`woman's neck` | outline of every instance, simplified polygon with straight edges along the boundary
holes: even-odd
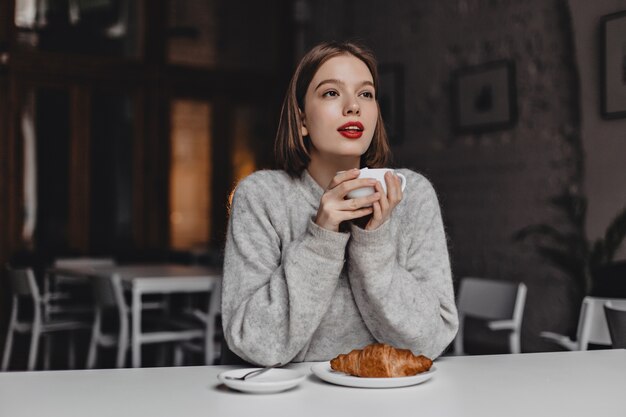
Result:
[[[360,157],[324,156],[312,154],[307,170],[311,176],[323,189],[327,188],[331,181],[338,171],[345,171],[354,168],[359,168],[360,162]]]

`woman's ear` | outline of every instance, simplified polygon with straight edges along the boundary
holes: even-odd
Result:
[[[304,137],[308,136],[308,130],[306,126],[305,117],[303,112],[298,108],[299,115],[301,124],[301,133],[302,137]]]

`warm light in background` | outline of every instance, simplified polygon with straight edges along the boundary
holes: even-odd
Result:
[[[230,207],[235,189],[238,182],[253,172],[257,169],[255,159],[254,152],[251,146],[254,135],[252,129],[254,129],[254,109],[250,107],[239,107],[235,113],[235,127],[232,160],[231,162],[233,167],[234,181],[233,187],[229,196],[228,206]]]
[[[211,154],[211,106],[205,102],[186,100],[177,100],[172,102],[170,143],[171,147],[169,220],[170,226],[170,244],[172,248],[179,250],[188,250],[208,245],[210,233],[211,203],[210,186],[213,172],[210,168]]]

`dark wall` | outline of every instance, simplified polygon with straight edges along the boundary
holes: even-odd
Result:
[[[523,349],[527,351],[550,349],[538,336],[541,329],[574,332],[581,293],[573,278],[538,255],[534,244],[514,241],[513,234],[528,225],[547,222],[558,230],[580,236],[581,229],[562,209],[549,203],[550,199],[563,194],[580,196],[583,162],[580,135],[580,98],[569,7],[565,1],[530,0],[526,1],[476,0],[445,2],[434,0],[415,0],[390,4],[373,0],[345,1],[310,1],[310,18],[304,30],[307,46],[329,39],[361,39],[375,50],[382,65],[393,65],[404,70],[403,84],[396,87],[403,95],[404,136],[395,147],[396,165],[410,167],[428,176],[438,191],[447,228],[455,281],[470,275],[525,282],[529,288],[523,335]],[[454,129],[451,93],[454,72],[504,59],[515,68],[514,76],[517,116],[507,126],[488,131],[477,129],[460,133]]]

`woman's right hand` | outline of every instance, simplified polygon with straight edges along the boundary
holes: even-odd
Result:
[[[325,229],[337,232],[341,222],[358,218],[371,214],[373,211],[372,204],[376,201],[380,199],[380,191],[365,197],[345,199],[346,195],[353,190],[364,187],[374,187],[378,181],[374,179],[358,179],[359,173],[358,168],[336,174],[321,198],[317,214],[315,219],[315,223]]]

